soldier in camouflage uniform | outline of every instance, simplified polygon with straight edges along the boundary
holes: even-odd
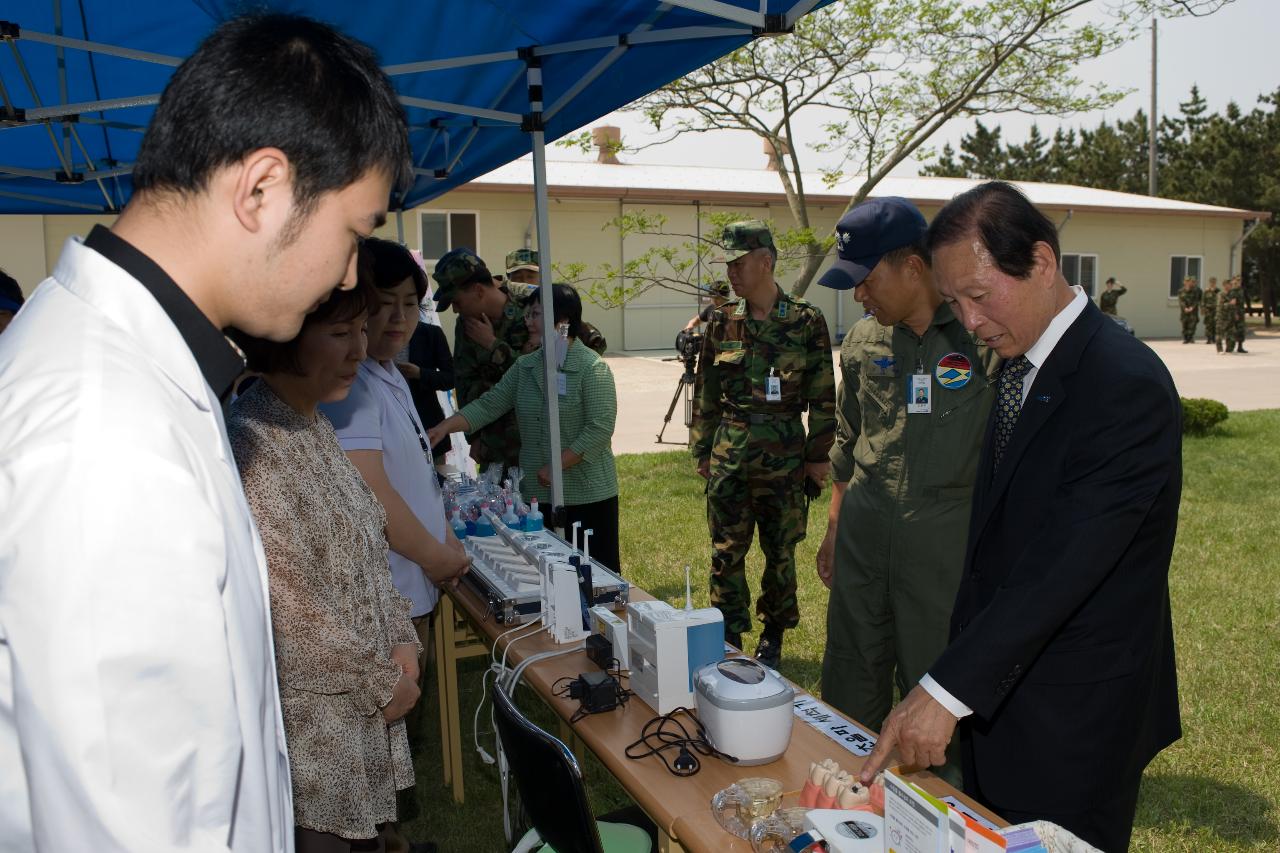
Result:
[[[1199,310],[1202,300],[1202,294],[1193,277],[1186,277],[1183,283],[1183,288],[1178,295],[1183,341],[1184,345],[1194,343],[1194,338],[1199,320]]]
[[[1201,303],[1201,311],[1204,323],[1206,338],[1206,343],[1211,344],[1215,343],[1217,339],[1217,312],[1220,295],[1220,290],[1218,286],[1216,277],[1211,277],[1207,288],[1203,291]]]
[[[1228,281],[1226,291],[1221,295],[1218,314],[1219,333],[1225,345],[1226,352],[1247,353],[1243,345],[1245,334],[1245,301],[1240,279],[1236,277]]]
[[[777,253],[769,229],[754,219],[728,226],[722,238],[730,283],[736,296],[713,313],[705,334],[695,386],[691,447],[700,474],[707,479],[708,520],[712,541],[711,599],[724,613],[727,640],[741,649],[741,634],[751,629],[749,586],[744,562],[757,526],[766,563],[755,610],[765,626],[755,656],[775,669],[781,658],[783,631],[798,624],[794,546],[805,537],[807,522],[806,479],[820,489],[829,468],[828,454],[834,437],[835,385],[827,324],[819,308],[783,292],[772,276]],[[808,409],[808,435],[801,418]]]
[[[499,285],[481,259],[468,249],[458,247],[439,259],[432,277],[438,283],[434,296],[440,313],[451,306],[458,315],[454,339],[454,363],[458,409],[477,399],[496,384],[525,349],[530,336],[524,320],[524,303],[529,291],[528,286],[517,282]],[[519,465],[520,438],[515,415],[511,412],[469,437],[472,457],[482,469],[495,462],[511,468]]]
[[[541,281],[538,251],[522,248],[510,252],[506,257],[506,275],[508,282],[537,286]],[[582,333],[578,340],[601,356],[605,355],[607,348],[607,341],[597,327],[584,321],[580,324]],[[532,342],[526,350],[536,347],[536,342]]]
[[[838,257],[819,284],[852,292],[869,313],[848,332],[841,346],[836,439],[831,453],[833,485],[826,536],[816,558],[819,577],[830,590],[822,679],[822,699],[854,719],[878,731],[892,704],[895,684],[903,697],[915,686],[947,646],[951,613],[963,570],[972,495],[980,450],[994,397],[994,378],[1000,361],[995,352],[975,340],[937,292],[923,245],[928,226],[917,208],[906,199],[889,197],[862,202],[836,225]],[[958,754],[953,747],[947,765],[933,769],[955,784],[960,781]]]
[[[1123,295],[1127,292],[1127,288],[1117,283],[1115,278],[1111,277],[1106,280],[1104,292],[1099,296],[1099,305],[1102,312],[1109,315],[1114,316],[1117,314],[1117,305],[1119,297]]]

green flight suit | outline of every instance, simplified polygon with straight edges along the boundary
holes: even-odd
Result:
[[[981,444],[992,406],[999,356],[974,339],[945,303],[941,303],[922,338],[903,324],[890,329],[869,317],[858,322],[844,339],[840,355],[842,383],[838,393],[836,441],[831,453],[833,480],[848,483],[839,511],[822,678],[822,698],[851,717],[878,731],[892,705],[894,681],[903,697],[919,681],[947,645],[950,617],[963,568],[973,486]],[[914,373],[930,376],[931,413],[908,413],[908,393]]]
[[[465,318],[459,316],[455,325],[454,351],[457,409],[471,403],[494,386],[521,355],[529,338],[522,302],[530,292],[530,287],[517,283],[508,283],[501,288],[509,297],[501,318],[494,326],[496,341],[490,350],[469,339],[465,332]],[[514,411],[467,437],[471,445],[471,455],[481,470],[494,461],[509,467],[519,466],[520,438]]]
[[[806,536],[807,502],[804,492],[804,462],[826,462],[834,436],[835,383],[828,328],[821,310],[807,302],[779,290],[775,307],[765,320],[753,320],[745,299],[731,300],[714,312],[706,331],[695,384],[691,447],[694,458],[710,462],[707,498],[708,523],[712,541],[711,601],[724,613],[726,633],[743,633],[751,630],[751,596],[744,562],[757,526],[765,564],[756,610],[763,623],[785,629],[797,625],[799,618],[796,590],[795,545]],[[768,400],[769,376],[777,377],[779,400]],[[801,416],[807,408],[809,415],[807,436]]]

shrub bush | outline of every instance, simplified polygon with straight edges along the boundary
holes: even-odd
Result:
[[[1226,420],[1229,414],[1227,407],[1222,403],[1215,400],[1200,398],[1181,398],[1183,413],[1183,434],[1203,436],[1207,434],[1218,424]]]

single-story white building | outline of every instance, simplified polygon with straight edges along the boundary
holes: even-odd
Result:
[[[1096,296],[1111,275],[1129,289],[1118,309],[1141,337],[1166,337],[1180,334],[1175,295],[1183,276],[1225,278],[1239,263],[1240,241],[1247,222],[1267,214],[1067,185],[1023,183],[1018,186],[1059,225],[1066,277]],[[699,215],[714,211],[733,211],[791,228],[793,223],[776,171],[753,169],[551,161],[547,164],[553,263],[580,262],[591,272],[606,263],[618,268],[662,239],[643,235],[624,237],[605,224],[622,213],[639,210],[665,215],[667,232],[694,234],[707,227]],[[498,273],[509,250],[537,244],[533,223],[532,171],[526,158],[504,166],[390,222],[380,234],[393,239],[402,231],[405,242],[432,262],[451,247],[470,246]],[[655,287],[622,306],[608,309],[588,304],[585,317],[604,331],[612,350],[670,350],[676,333],[697,309],[696,296]],[[110,217],[72,216],[5,216],[0,231],[0,263],[29,291],[52,270],[65,240]],[[952,197],[977,183],[963,178],[888,177],[877,186],[873,195],[900,195],[915,202],[928,219]],[[813,227],[830,230],[856,187],[852,181],[827,189],[817,173],[805,176]],[[814,284],[805,296],[822,308],[835,335],[847,330],[862,314],[852,299]]]

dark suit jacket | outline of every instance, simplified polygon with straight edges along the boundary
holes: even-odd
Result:
[[[1118,780],[1135,780],[1153,755],[1181,736],[1167,575],[1176,531],[1181,485],[1181,404],[1171,377],[1156,355],[1090,304],[1065,333],[1038,372],[998,471],[992,476],[992,419],[984,442],[973,503],[965,568],[952,618],[950,645],[929,672],[940,684],[976,712],[961,727],[971,746],[965,787],[979,790],[991,804],[1021,811],[1064,813],[1087,810],[1110,796]]]
[[[424,427],[429,429],[442,421],[444,416],[435,392],[452,390],[456,384],[452,357],[445,334],[440,327],[420,321],[410,340],[408,360],[420,369],[420,378],[408,381],[414,404]],[[450,444],[449,439],[445,438],[433,448],[433,456],[440,457],[449,450]]]

